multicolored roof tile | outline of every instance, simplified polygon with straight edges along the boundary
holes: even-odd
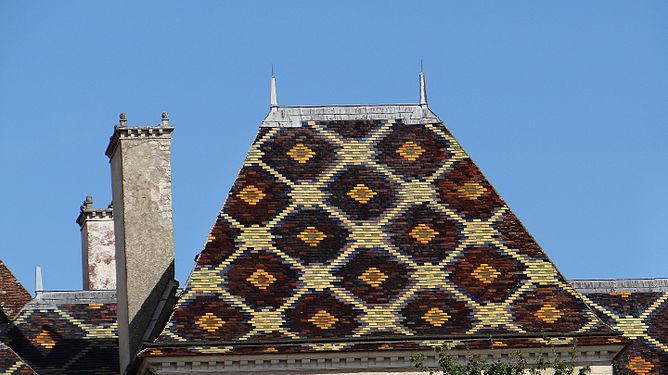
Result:
[[[495,336],[536,341],[548,336],[615,336],[614,332],[596,316],[558,271],[445,126],[427,108],[408,106],[293,107],[270,113],[256,137],[169,322],[155,344],[164,346],[189,344],[190,348],[174,349],[185,352],[214,347],[229,352],[272,349],[277,351],[358,350],[372,340],[374,347],[413,346],[436,339],[460,339]]]
[[[0,374],[7,375],[36,375],[37,373],[20,357],[10,348],[1,342],[0,343]]]
[[[25,307],[0,338],[8,346],[22,358],[23,362],[40,374],[117,374],[119,366],[118,359],[117,329],[115,296],[114,292],[100,291],[82,291],[80,292],[42,292]]]
[[[0,324],[5,323],[14,319],[24,305],[28,303],[32,297],[12,273],[2,260],[0,260]]]
[[[596,310],[597,314],[607,323],[623,334],[624,338],[630,340],[631,344],[624,349],[616,359],[616,374],[633,374],[637,375],[660,374],[668,374],[668,279],[649,279],[647,280],[591,280],[573,281],[574,286],[584,295],[585,301]]]

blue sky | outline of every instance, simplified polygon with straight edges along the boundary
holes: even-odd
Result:
[[[7,0],[0,3],[0,226],[0,256],[28,288],[33,290],[33,267],[42,264],[46,289],[81,289],[80,234],[75,219],[82,200],[91,193],[99,207],[110,203],[110,170],[104,151],[120,112],[127,112],[130,125],[158,124],[161,111],[168,111],[176,128],[173,140],[173,198],[178,279],[184,283],[260,123],[268,111],[270,66],[276,64],[281,105],[417,102],[419,59],[425,62],[430,104],[561,270],[568,278],[668,277],[668,246],[664,236],[668,228],[668,146],[668,3],[664,1],[531,1],[337,2],[109,1],[28,2]]]

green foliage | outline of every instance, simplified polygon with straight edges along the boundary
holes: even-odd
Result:
[[[411,361],[415,367],[422,371],[431,374],[458,375],[540,375],[543,370],[552,369],[554,375],[573,375],[575,371],[575,364],[576,346],[572,350],[569,360],[563,360],[552,347],[555,359],[548,360],[546,354],[541,354],[535,364],[529,364],[519,351],[515,352],[505,361],[498,360],[494,361],[488,361],[475,354],[467,355],[466,362],[459,361],[451,354],[452,344],[446,343],[435,348],[438,358],[438,368],[430,368],[424,364],[424,356],[419,354],[412,357]],[[585,375],[590,373],[591,369],[587,366],[577,370],[577,375]]]

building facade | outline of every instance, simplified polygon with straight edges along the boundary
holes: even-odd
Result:
[[[166,112],[158,126],[129,126],[123,114],[107,149],[112,171],[113,208],[93,209],[92,198],[85,201],[78,219],[82,232],[85,292],[39,292],[31,299],[17,281],[2,282],[2,290],[13,298],[2,304],[4,315],[0,367],[6,373],[106,373],[167,374],[264,372],[269,373],[417,373],[410,360],[414,354],[423,354],[428,362],[435,362],[434,346],[449,341],[456,355],[478,354],[489,359],[502,359],[519,350],[531,361],[542,355],[573,354],[578,365],[591,367],[593,374],[665,374],[668,370],[668,279],[568,281],[564,278],[439,118],[428,107],[424,74],[420,74],[420,103],[403,105],[279,106],[272,76],[270,107],[186,284],[179,290],[174,279],[174,251],[171,200],[171,126]],[[115,272],[107,272],[113,261]]]

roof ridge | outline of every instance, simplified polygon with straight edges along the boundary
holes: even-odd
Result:
[[[431,123],[440,123],[441,121],[428,107],[414,104],[390,104],[386,105],[350,105],[328,106],[303,106],[273,107],[262,122],[260,127],[299,127],[311,121],[330,121],[373,120],[377,121],[398,120],[407,125],[413,125]]]
[[[574,288],[582,293],[587,293],[620,292],[668,292],[668,278],[640,278],[636,279],[592,279],[572,280],[570,281]]]
[[[24,306],[27,308],[39,308],[45,306],[53,306],[63,304],[82,304],[117,303],[117,295],[115,290],[73,290],[71,291],[42,291],[37,293],[35,298]]]

